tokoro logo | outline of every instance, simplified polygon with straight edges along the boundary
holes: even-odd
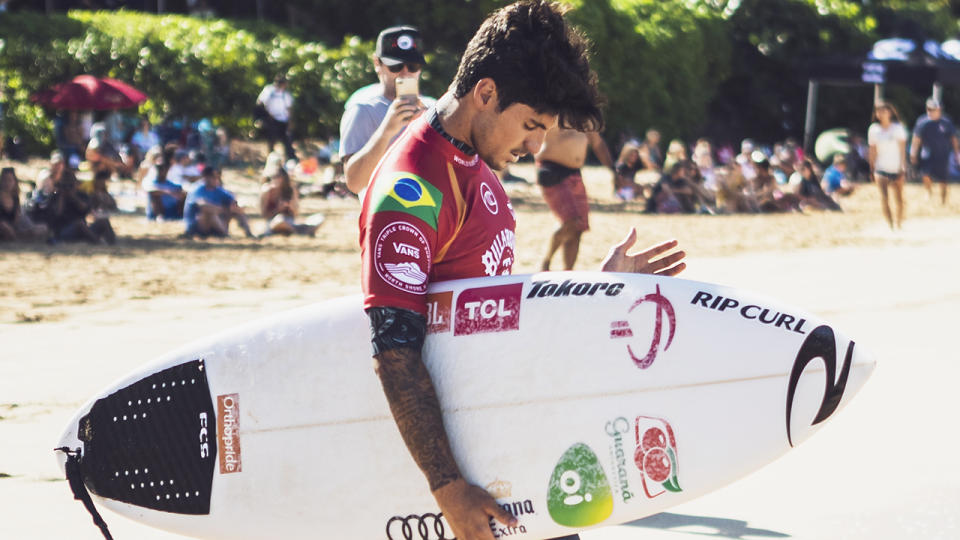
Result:
[[[441,513],[427,513],[420,515],[413,514],[406,516],[395,516],[389,519],[386,526],[387,540],[455,540],[452,531]]]
[[[457,296],[454,329],[455,336],[489,332],[500,332],[519,329],[519,323],[522,289],[522,283],[466,289]]]
[[[628,354],[639,369],[647,369],[653,364],[659,352],[662,339],[664,316],[666,314],[669,331],[666,343],[663,348],[664,352],[671,346],[676,330],[676,318],[675,311],[670,301],[662,295],[658,284],[654,293],[643,296],[633,303],[628,310],[628,314],[632,313],[640,306],[646,303],[653,303],[655,310],[655,322],[649,348],[644,356],[640,357],[630,344],[627,345]],[[611,339],[632,338],[634,334],[629,319],[611,322]],[[647,327],[646,323],[642,327]]]
[[[561,282],[547,280],[541,281],[534,281],[529,292],[526,297],[528,299],[536,298],[574,296],[593,296],[601,291],[607,296],[615,296],[619,295],[625,285],[624,283],[596,282],[576,282],[568,279]]]

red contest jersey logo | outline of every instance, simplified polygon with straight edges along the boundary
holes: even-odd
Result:
[[[522,283],[467,289],[460,293],[457,299],[454,329],[454,335],[467,335],[488,332],[499,332],[519,329],[519,324],[522,290]]]

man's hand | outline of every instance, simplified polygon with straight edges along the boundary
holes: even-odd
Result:
[[[679,243],[674,239],[651,247],[646,250],[636,254],[628,255],[627,251],[635,244],[637,237],[636,228],[631,228],[630,232],[622,242],[612,247],[602,264],[601,270],[607,272],[621,272],[654,274],[668,276],[675,276],[684,270],[686,266],[682,261],[686,254],[680,251],[661,257],[665,253],[675,248]]]
[[[441,487],[433,492],[443,514],[453,530],[454,537],[460,540],[494,540],[490,525],[490,517],[508,526],[513,527],[518,526],[518,520],[498,505],[493,497],[483,489],[477,486],[468,484],[464,479],[460,478]]]
[[[384,127],[384,133],[388,138],[392,138],[421,113],[425,109],[422,105],[419,100],[411,97],[397,97],[390,105],[383,121]]]

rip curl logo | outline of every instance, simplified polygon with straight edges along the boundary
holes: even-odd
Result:
[[[675,311],[670,301],[661,294],[659,285],[657,285],[654,293],[649,294],[640,298],[628,309],[628,313],[633,312],[636,308],[645,303],[650,302],[654,304],[656,311],[654,329],[649,349],[643,357],[638,356],[631,346],[627,344],[627,351],[636,366],[641,369],[647,369],[653,364],[659,352],[662,339],[664,312],[666,314],[669,330],[667,341],[663,348],[665,352],[671,345],[676,331],[676,320]],[[634,337],[634,333],[630,326],[630,322],[625,320],[611,322],[611,339]]]
[[[480,185],[480,192],[482,201],[489,212],[494,215],[498,214],[499,208],[497,199],[492,190],[486,182],[482,182]]]
[[[412,37],[408,35],[402,35],[397,38],[396,43],[397,47],[403,50],[410,50],[414,45],[414,41]]]

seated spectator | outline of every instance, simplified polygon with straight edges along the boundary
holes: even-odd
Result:
[[[687,160],[687,152],[684,142],[678,139],[674,139],[669,143],[663,164],[663,169],[668,171],[671,170],[676,163]]]
[[[800,211],[799,200],[793,193],[783,193],[780,189],[771,169],[771,165],[768,160],[764,159],[756,163],[756,175],[753,180],[754,186],[753,190],[756,203],[760,211],[769,213],[777,212]]]
[[[854,186],[847,180],[846,173],[846,157],[841,154],[835,154],[832,165],[824,172],[822,182],[824,191],[828,194],[835,198],[852,194],[854,190]]]
[[[60,136],[57,141],[59,149],[64,158],[68,163],[75,155],[78,160],[82,155],[82,150],[86,142],[86,135],[83,130],[80,114],[76,111],[69,111],[65,120],[61,126]]]
[[[714,159],[712,145],[708,139],[702,138],[697,140],[692,155],[692,160],[698,168],[700,173],[704,180],[704,188],[711,192],[716,192],[717,188],[716,167],[716,163]]]
[[[277,169],[272,177],[268,178],[261,191],[260,205],[263,218],[267,222],[266,231],[260,236],[266,236],[272,234],[290,235],[294,233],[313,236],[317,230],[317,225],[297,224],[296,220],[299,210],[299,195],[286,170],[282,167]]]
[[[229,164],[233,159],[230,139],[227,130],[222,127],[216,128],[215,137],[211,149],[209,150],[207,163],[208,165],[219,169]]]
[[[162,162],[162,147],[158,146],[149,148],[141,161],[137,170],[134,174],[134,180],[142,184],[146,184],[155,180],[156,170],[156,166]]]
[[[632,200],[638,196],[642,196],[642,188],[635,183],[636,174],[643,166],[639,151],[639,146],[628,141],[623,147],[615,164],[614,189],[615,195],[622,200],[627,201]]]
[[[199,179],[201,175],[198,167],[193,158],[191,158],[191,152],[184,150],[176,150],[167,173],[167,180],[179,185],[188,191]]]
[[[160,142],[159,136],[154,132],[148,119],[144,118],[140,120],[139,127],[134,133],[131,138],[131,142],[132,148],[135,154],[136,163],[140,164],[151,148],[159,146]]]
[[[199,236],[203,238],[212,236],[219,237],[227,237],[229,224],[232,219],[236,219],[248,238],[255,238],[249,227],[247,218],[243,210],[238,204],[234,196],[221,185],[219,169],[205,168],[202,174],[202,183],[193,189],[186,198],[184,217],[186,224],[185,237]]]
[[[117,211],[117,205],[115,200],[108,190],[107,183],[111,177],[108,171],[100,171],[96,173],[91,181],[81,182],[78,189],[85,194],[93,212],[110,213]]]
[[[13,168],[7,167],[0,170],[0,241],[9,240],[43,238],[47,233],[47,227],[42,224],[34,224],[24,212],[21,206],[20,196],[19,181]]]
[[[645,170],[662,171],[663,155],[659,145],[661,135],[659,131],[651,128],[646,132],[644,141],[639,145],[639,153]]]
[[[723,213],[754,213],[759,211],[753,193],[753,183],[746,178],[740,159],[733,159],[728,173],[717,177],[716,201],[718,210]],[[751,162],[750,169],[754,178],[756,175],[756,167]]]
[[[184,208],[187,194],[181,186],[168,179],[169,164],[164,161],[155,166],[155,172],[151,175],[151,179],[145,181],[143,186],[148,198],[146,212],[148,220],[160,219],[167,220],[176,220],[184,218]]]
[[[691,162],[686,160],[675,163],[669,173],[663,175],[654,187],[651,195],[647,202],[646,211],[654,213],[692,213],[706,209],[709,203],[695,182],[696,166]]]
[[[790,184],[795,186],[795,194],[799,199],[802,210],[809,208],[820,210],[843,211],[838,203],[825,193],[816,174],[812,163],[808,160],[804,160],[799,163],[797,170],[791,178]]]
[[[91,214],[92,209],[86,196],[78,190],[78,182],[72,171],[65,171],[51,196],[46,214],[48,228],[52,230],[54,242],[63,241],[86,241],[92,243],[104,242],[110,244],[115,243],[116,237],[108,217],[101,215],[95,216],[92,222],[88,223],[87,218]]]
[[[133,162],[124,162],[118,151],[109,140],[105,125],[98,123],[91,128],[91,138],[86,151],[86,159],[89,163],[94,173],[104,170],[122,177],[131,177],[133,170]]]

